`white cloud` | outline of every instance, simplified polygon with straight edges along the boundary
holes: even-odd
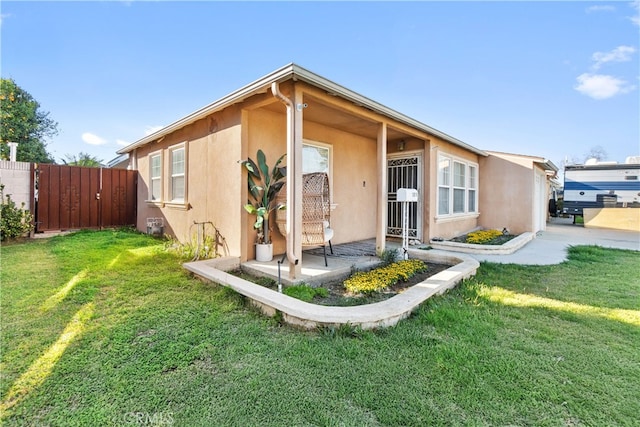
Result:
[[[625,62],[630,61],[632,56],[636,51],[635,47],[629,46],[623,46],[625,45],[614,48],[611,52],[596,52],[592,55],[592,59],[595,63],[593,64],[592,68],[596,70],[600,68],[603,64],[611,62]]]
[[[9,14],[0,14],[0,26],[1,26],[5,19],[10,17],[13,15]]]
[[[82,140],[86,143],[91,145],[95,145],[97,146],[106,144],[107,142],[106,140],[94,134],[87,132],[86,132],[82,134]]]
[[[635,86],[629,84],[625,81],[609,75],[584,73],[576,78],[578,83],[574,88],[579,92],[596,100],[607,99],[620,94],[628,93],[634,90]]]
[[[151,135],[152,134],[158,131],[164,127],[165,126],[147,126],[145,129],[145,136]]]
[[[636,0],[628,4],[636,11],[636,12],[634,16],[629,17],[629,18],[634,25],[639,26],[640,26],[640,0]]]
[[[616,10],[614,6],[608,5],[595,5],[587,8],[586,11],[587,13],[598,12],[611,12]]]
[[[121,146],[126,146],[130,144],[129,142],[119,139],[116,139],[116,144],[120,145]]]

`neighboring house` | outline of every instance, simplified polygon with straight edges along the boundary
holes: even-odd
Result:
[[[386,237],[401,235],[401,205],[395,201],[397,189],[403,187],[417,188],[421,200],[411,208],[410,233],[412,239],[428,242],[431,237],[450,238],[480,226],[483,201],[494,207],[492,185],[484,185],[482,179],[511,182],[500,170],[495,177],[483,171],[487,153],[296,65],[290,64],[141,139],[117,152],[130,155],[130,168],[139,171],[137,228],[145,231],[148,218],[162,218],[166,232],[183,241],[189,241],[194,222],[213,221],[230,254],[239,257],[243,261],[255,258],[255,231],[252,227],[253,219],[242,208],[248,198],[246,171],[239,161],[255,156],[258,149],[265,151],[270,167],[283,152],[287,154],[287,184],[291,197],[288,201],[289,235],[285,238],[273,227],[274,253],[286,253],[293,278],[300,275],[301,261],[302,173],[326,170],[330,178],[332,204],[331,223],[334,244],[375,238],[377,250],[383,251]],[[516,230],[521,227],[498,220],[497,226]]]
[[[479,225],[484,228],[502,229],[506,227],[511,234],[520,234],[524,232],[538,232],[546,229],[546,223],[549,216],[549,201],[553,193],[552,182],[559,169],[550,161],[544,158],[532,156],[490,151],[485,152],[489,155],[480,159],[480,201],[481,213]]]
[[[127,154],[122,154],[107,162],[106,166],[107,168],[118,169],[127,169],[130,165],[129,159],[129,155]]]

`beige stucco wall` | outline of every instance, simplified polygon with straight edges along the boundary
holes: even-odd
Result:
[[[333,166],[332,181],[332,202],[338,206],[331,213],[331,225],[335,232],[333,243],[340,243],[361,240],[375,237],[377,193],[376,195],[377,178],[376,141],[353,134],[344,132],[311,122],[306,122],[304,126],[304,138],[310,142],[318,142],[330,145],[332,149]]]
[[[536,166],[532,157],[503,153],[492,153],[487,157],[480,158],[480,212],[479,225],[484,228],[499,229],[507,228],[512,234],[520,234],[524,232],[534,232],[545,229],[545,224],[548,213],[548,183],[544,171]],[[538,195],[539,200],[534,202],[536,181],[536,175],[538,175],[543,187]],[[537,219],[539,223],[536,228]]]
[[[286,118],[285,109],[283,106],[280,114],[264,109],[259,109],[248,111],[247,118],[248,157],[257,162],[256,154],[259,148],[265,153],[267,164],[272,169],[279,157],[286,153]],[[247,236],[245,249],[248,259],[255,259],[255,251],[256,231],[252,228],[255,221],[255,216],[247,214],[242,208],[242,214],[247,231]],[[275,222],[275,216],[271,216],[270,220],[271,236],[274,247],[274,254],[284,253],[286,249],[286,240],[279,232]],[[239,168],[241,176],[242,185],[247,186],[246,172],[240,164]],[[286,157],[283,161],[282,166],[286,166]],[[240,201],[246,205],[246,198]]]
[[[512,234],[517,234],[531,230],[532,224],[532,213],[531,202],[534,176],[531,161],[528,166],[513,160],[491,155],[480,160],[480,193],[479,202],[480,212],[479,225],[484,228],[491,229],[499,229],[508,228]]]
[[[240,129],[240,114],[238,110],[229,109],[209,118],[201,120],[165,137],[161,142],[149,144],[137,150],[137,164],[139,172],[138,199],[138,217],[137,226],[139,230],[146,231],[146,219],[152,217],[164,218],[165,234],[172,236],[184,243],[193,241],[196,231],[192,223],[210,221],[218,228],[230,255],[240,255],[240,242],[238,237],[241,223],[241,176],[238,162],[241,158]],[[163,178],[164,194],[167,194],[166,184],[169,167],[169,147],[186,141],[187,147],[187,206],[172,206],[168,204],[145,202],[148,198],[149,178],[149,154],[158,151],[163,152]]]

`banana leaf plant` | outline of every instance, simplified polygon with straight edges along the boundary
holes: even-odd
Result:
[[[266,164],[266,157],[263,151],[259,149],[257,152],[257,163],[250,158],[241,162],[248,172],[248,179],[249,199],[244,208],[249,214],[256,215],[256,220],[254,224],[254,229],[258,230],[257,237],[257,243],[262,243],[267,244],[271,243],[269,224],[269,219],[270,213],[276,210],[285,208],[285,205],[276,201],[276,196],[282,188],[285,182],[286,176],[286,166],[280,166],[286,154],[283,154],[276,162],[272,169]]]

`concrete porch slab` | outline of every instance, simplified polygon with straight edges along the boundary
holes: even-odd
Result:
[[[349,257],[332,257],[328,259],[328,265],[325,267],[324,257],[303,252],[301,263],[302,263],[302,276],[294,280],[289,279],[289,263],[285,257],[283,264],[278,263],[283,260],[283,255],[279,255],[269,262],[265,262],[249,261],[242,264],[242,269],[255,276],[262,277],[270,277],[276,280],[279,276],[283,285],[291,285],[297,283],[305,283],[312,286],[318,286],[325,282],[336,280],[350,275],[353,269],[363,269],[374,266],[381,261],[378,257],[365,256],[353,258]]]

